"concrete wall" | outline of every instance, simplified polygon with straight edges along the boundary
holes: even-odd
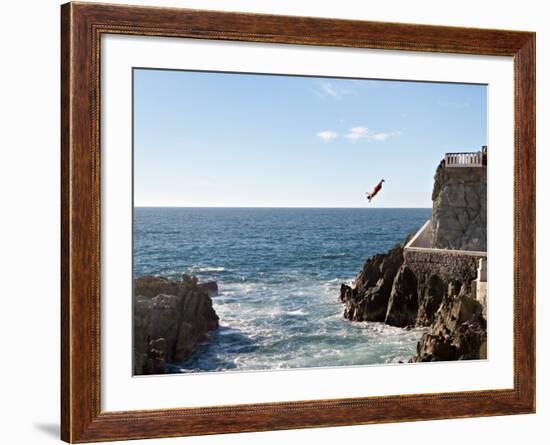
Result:
[[[482,252],[476,252],[456,251],[441,249],[432,249],[410,248],[406,247],[404,251],[405,264],[417,275],[425,275],[436,274],[446,281],[456,280],[469,281],[476,279],[478,271],[479,261],[480,258],[486,258],[486,253]]]
[[[416,234],[411,239],[408,243],[406,247],[425,248],[432,248],[432,231],[431,220],[428,220]]]

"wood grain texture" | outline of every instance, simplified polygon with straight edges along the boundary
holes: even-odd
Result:
[[[61,361],[61,436],[66,442],[81,442],[300,428],[463,417],[532,413],[535,409],[535,34],[527,32],[506,31],[283,16],[277,16],[162,8],[70,3],[61,7],[61,125],[61,200],[62,204],[61,227],[62,356]],[[295,402],[187,409],[120,412],[101,412],[100,391],[100,147],[99,143],[100,83],[99,74],[100,38],[103,33],[162,36],[346,47],[513,56],[515,69],[515,220],[514,259],[514,389],[502,390]]]

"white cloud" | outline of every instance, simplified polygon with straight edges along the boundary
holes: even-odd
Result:
[[[329,130],[325,130],[318,133],[317,132],[317,136],[326,142],[330,142],[337,138],[338,137],[338,133]]]
[[[360,139],[365,138],[366,138],[369,133],[369,129],[367,127],[361,126],[357,126],[359,127],[354,127],[349,129],[348,132],[345,137],[349,139],[350,141],[355,142]]]
[[[391,137],[399,136],[403,133],[399,131],[387,132],[379,132],[371,130],[364,126],[359,126],[350,128],[345,136],[347,139],[354,143],[360,140],[365,140],[368,142],[374,141],[381,142],[385,141]]]
[[[351,95],[355,93],[355,89],[348,87],[354,84],[348,81],[344,84],[340,82],[337,84],[327,81],[318,81],[316,90],[314,90],[315,94],[322,98],[329,97],[338,100],[342,99],[345,95]]]
[[[390,135],[387,133],[376,133],[372,135],[372,139],[376,141],[384,141],[389,138]]]
[[[402,135],[402,131],[382,132],[374,131],[365,126],[356,126],[348,129],[344,136],[348,140],[353,143],[355,143],[360,140],[363,140],[367,142],[383,142],[392,137],[396,137]],[[325,142],[332,142],[340,136],[337,132],[330,130],[324,130],[317,133],[315,135]]]

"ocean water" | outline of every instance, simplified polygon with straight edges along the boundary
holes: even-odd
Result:
[[[316,209],[276,208],[134,208],[134,276],[149,274],[178,278],[184,273],[196,276],[201,281],[216,280],[221,293],[213,299],[214,308],[220,318],[220,328],[186,361],[173,368],[174,372],[191,372],[345,366],[393,363],[407,360],[414,355],[417,342],[423,331],[418,329],[406,330],[372,322],[351,323],[343,318],[343,306],[338,299],[341,282],[350,282],[361,269],[366,258],[376,253],[385,251],[421,227],[431,214],[431,209]]]

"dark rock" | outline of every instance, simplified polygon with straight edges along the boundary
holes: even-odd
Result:
[[[174,281],[161,277],[145,276],[134,279],[134,309],[133,314],[134,328],[134,375],[164,373],[167,364],[180,362],[192,353],[197,343],[205,338],[206,332],[218,328],[219,320],[213,308],[211,298],[206,291],[214,286],[202,288],[195,278],[183,274],[181,281]]]
[[[451,343],[451,339],[449,336],[430,334],[432,333],[424,333],[421,339],[417,345],[417,355],[410,361],[415,362],[442,361],[449,361],[456,360],[456,352]]]
[[[157,338],[159,339],[148,341],[145,354],[145,360],[143,364],[143,368],[149,370],[151,374],[155,374],[164,373],[166,363],[164,358],[166,349],[166,340],[163,338]]]
[[[385,324],[401,327],[407,327],[415,324],[417,316],[419,303],[417,290],[418,284],[417,279],[413,272],[406,265],[402,265],[395,278],[389,300],[385,320]]]
[[[435,315],[441,304],[447,289],[447,285],[439,275],[433,274],[428,274],[422,275],[419,283],[420,301],[417,318],[415,321],[416,326],[428,326],[434,322]]]
[[[459,326],[454,336],[453,345],[457,349],[458,360],[485,359],[487,358],[487,336],[486,323],[484,319],[473,321],[468,321]]]
[[[352,286],[342,284],[340,292],[340,299],[345,306],[344,311],[344,318],[354,321],[385,321],[387,310],[394,279],[403,262],[403,245],[397,245],[385,254],[378,254],[368,259],[365,263],[363,269],[356,277]]]
[[[200,289],[207,293],[210,298],[216,297],[217,296],[219,291],[217,283],[214,281],[209,281],[211,282],[206,282],[198,284],[199,289]]]
[[[417,347],[417,355],[412,360],[418,362],[475,359],[481,359],[486,358],[486,345],[487,339],[486,322],[482,315],[483,309],[480,303],[469,296],[470,288],[469,283],[462,283],[455,281],[449,285],[448,292],[445,296],[441,305],[437,312],[435,319],[428,332],[423,335]]]

